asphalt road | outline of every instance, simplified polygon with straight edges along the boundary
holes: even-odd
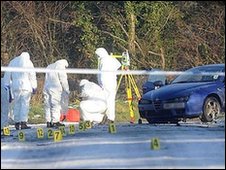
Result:
[[[1,169],[27,168],[31,169],[36,168],[50,169],[65,168],[69,169],[86,168],[94,168],[101,169],[106,168],[119,169],[154,169],[158,168],[169,169],[184,169],[182,168],[203,169],[225,169],[225,127],[224,123],[211,124],[209,125],[196,122],[186,122],[178,126],[170,124],[150,125],[146,123],[142,124],[116,124],[116,129],[113,130],[114,133],[109,133],[107,125],[97,126],[83,131],[79,131],[78,124],[75,124],[75,134],[67,134],[63,139],[56,142],[52,139],[48,139],[46,135],[47,130],[44,125],[33,125],[32,129],[23,131],[25,135],[25,141],[19,141],[17,135],[18,131],[11,130],[11,136],[5,136],[1,138]],[[38,139],[36,135],[36,131],[38,127],[43,127],[45,134],[44,139]],[[155,143],[150,141],[155,139]],[[156,149],[151,149],[152,145]],[[68,132],[67,127],[65,132]]]

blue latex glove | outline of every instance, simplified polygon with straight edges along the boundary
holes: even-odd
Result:
[[[9,103],[11,103],[14,99],[13,100],[12,95],[10,91],[9,92]]]
[[[9,97],[9,102],[10,104],[13,100],[13,98],[11,93],[11,89],[9,85],[7,85],[4,87],[5,89],[9,94],[8,93]]]
[[[32,88],[32,94],[36,94],[37,90],[36,88]]]
[[[6,90],[9,90],[10,92],[10,87],[11,86],[8,85],[4,86],[5,91]]]

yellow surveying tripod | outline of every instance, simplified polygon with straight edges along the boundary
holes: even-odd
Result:
[[[122,74],[119,79],[117,87],[117,92],[121,83],[122,78],[124,77],[125,79],[126,91],[128,104],[129,108],[130,118],[130,123],[134,123],[135,119],[134,111],[133,106],[133,102],[132,104],[134,97],[133,99],[132,92],[132,88],[133,88],[136,95],[138,99],[138,101],[141,97],[141,96],[135,81],[132,75],[130,74]],[[122,58],[122,63],[121,70],[129,70],[130,61],[128,51],[127,49],[126,52],[123,52],[122,55],[115,55],[111,54],[112,57],[118,58]]]

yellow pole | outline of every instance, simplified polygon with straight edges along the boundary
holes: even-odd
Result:
[[[129,109],[130,119],[130,123],[134,123],[135,119],[134,108],[133,110],[133,105],[132,101],[133,103],[132,88],[133,88],[138,99],[138,101],[141,97],[139,90],[134,79],[132,75],[128,74],[125,74],[125,75],[121,75],[119,79],[117,87],[117,92],[121,83],[121,81],[123,77],[124,76],[125,78],[125,82],[126,88],[127,98]],[[121,68],[121,70],[127,70],[130,68],[127,66],[122,65]],[[111,54],[112,57],[118,58],[122,58],[122,56],[120,55],[115,55]]]
[[[138,101],[141,97],[140,93],[135,81],[133,76],[132,75],[128,75],[130,76],[130,80],[133,88],[138,99]]]
[[[129,107],[130,119],[130,123],[134,123],[135,119],[133,107],[132,103],[133,99],[132,95],[131,82],[129,78],[129,75],[126,75],[126,85],[127,99]]]
[[[118,83],[116,91],[117,92],[121,83],[121,81],[124,75],[121,75],[119,80]]]

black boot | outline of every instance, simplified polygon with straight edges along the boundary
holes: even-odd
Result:
[[[19,130],[20,128],[20,122],[16,122],[15,125],[16,130]]]
[[[47,122],[47,128],[49,128],[53,127],[53,124],[51,122]]]
[[[25,122],[21,122],[21,129],[31,129],[31,127],[27,126],[27,123]]]
[[[99,124],[99,125],[103,125],[107,123],[108,117],[107,119],[107,115],[104,115],[102,120]]]
[[[56,122],[52,124],[54,128],[55,127],[65,126],[65,125],[59,122]]]
[[[107,120],[107,124],[115,123],[114,122],[114,121],[109,119]]]

